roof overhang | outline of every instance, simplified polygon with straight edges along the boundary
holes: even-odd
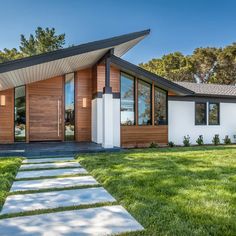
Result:
[[[148,71],[142,68],[124,60],[113,55],[111,55],[111,63],[120,69],[120,70],[129,74],[137,77],[146,81],[154,81],[155,84],[159,87],[163,89],[168,91],[173,92],[178,95],[192,95],[195,93],[194,92],[169,80],[168,80]]]
[[[111,49],[113,49],[114,54],[116,57],[120,57],[133,47],[150,33],[150,29],[149,30],[141,31],[111,38],[88,43],[63,49],[39,55],[16,60],[0,64],[0,91],[19,86],[65,74],[87,68],[93,65]]]

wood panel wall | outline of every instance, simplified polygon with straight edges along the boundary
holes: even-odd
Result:
[[[153,143],[157,143],[159,145],[166,145],[168,142],[168,126],[166,125],[162,125],[158,126],[121,126],[121,139],[122,147],[126,148],[141,147],[149,147],[149,146],[153,141]]]
[[[91,107],[92,95],[92,76],[93,72],[91,67],[88,69],[77,71],[77,72],[75,76],[75,126],[76,130],[75,131],[76,141],[91,141],[91,113],[92,105]],[[86,99],[86,107],[83,107],[83,99]]]
[[[13,143],[14,141],[14,89],[7,89],[9,90],[1,91],[0,92],[0,96],[3,95],[7,96],[6,97],[6,105],[4,106],[0,106],[0,143],[4,144],[5,143]]]
[[[105,87],[105,66],[106,65],[102,64],[94,68],[93,69],[93,93],[100,92],[102,92],[104,87]],[[111,66],[110,73],[110,84],[112,88],[112,92],[117,93],[121,92],[120,91],[120,70],[116,68],[113,66]]]
[[[27,114],[27,141],[36,141],[59,140],[63,140],[64,136],[64,114],[64,100],[63,96],[64,90],[64,76],[60,76],[29,84],[26,86],[27,108],[26,106]],[[57,136],[55,131],[57,128],[57,101],[59,100],[61,101],[60,112],[60,136]]]

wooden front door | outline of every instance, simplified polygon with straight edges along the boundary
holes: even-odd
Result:
[[[62,132],[62,96],[54,95],[30,95],[29,100],[29,123],[30,121],[29,128],[29,141],[45,141],[62,140],[63,137]]]

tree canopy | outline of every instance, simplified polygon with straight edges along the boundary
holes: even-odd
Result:
[[[191,55],[184,56],[181,52],[176,52],[165,55],[160,58],[155,58],[145,63],[141,63],[140,66],[150,71],[166,78],[173,81],[185,81],[203,83],[233,84],[236,84],[236,43],[232,43],[234,44],[221,48],[208,47],[206,48],[196,48]]]
[[[0,49],[0,63],[29,56],[31,56],[43,53],[52,51],[63,48],[63,47],[65,43],[65,34],[61,34],[57,35],[55,29],[53,28],[46,28],[44,29],[40,27],[39,27],[35,30],[34,35],[32,33],[27,39],[26,36],[22,34],[20,37],[20,43],[19,50],[15,48],[11,49],[7,49],[5,48],[1,51]]]

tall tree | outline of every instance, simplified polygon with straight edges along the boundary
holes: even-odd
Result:
[[[141,63],[140,66],[150,71],[168,79],[174,81],[193,81],[192,65],[189,57],[185,57],[182,53],[178,52],[174,52],[176,53],[172,53],[165,55],[161,58],[153,59],[150,61],[146,63]]]
[[[210,82],[212,78],[215,74],[216,67],[218,62],[217,61],[217,57],[219,53],[219,49],[215,48],[211,48],[209,47],[207,48],[199,48],[195,49],[192,56],[190,56],[190,60],[192,65],[192,73],[193,71],[195,81],[199,83],[206,83]]]
[[[213,83],[216,83],[236,85],[236,43],[233,43],[233,44],[222,49],[218,56],[218,63],[216,67],[216,75],[212,80]]]
[[[65,34],[61,34],[57,35],[55,29],[53,28],[46,28],[44,29],[40,27],[39,27],[35,30],[35,34],[30,34],[29,38],[27,40],[26,36],[22,35],[21,36],[20,46],[20,50],[15,49],[17,48],[10,49],[6,49],[6,48],[1,51],[0,52],[0,63],[20,58],[39,54],[63,48],[63,47],[65,43]]]
[[[25,56],[30,56],[52,51],[63,48],[63,46],[65,43],[65,34],[61,34],[57,35],[56,34],[55,28],[46,28],[44,29],[40,27],[38,27],[35,31],[35,35],[30,34],[29,38],[28,39],[23,35],[21,35],[20,50],[23,54]]]

